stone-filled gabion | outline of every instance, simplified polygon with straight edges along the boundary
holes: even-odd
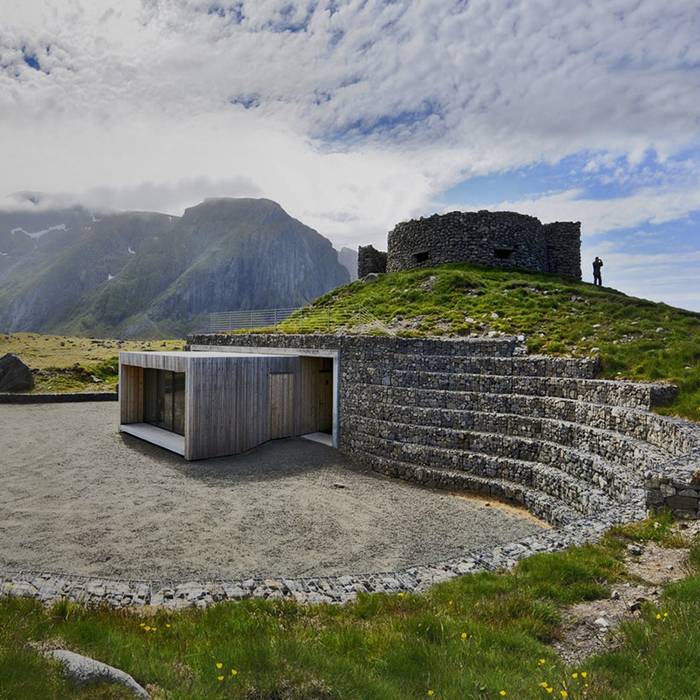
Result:
[[[554,274],[581,279],[580,222],[556,222],[543,225],[537,218],[513,212],[491,212],[483,210],[478,212],[464,212],[456,211],[400,223],[389,233],[386,271],[391,272],[439,265],[454,262],[469,262],[482,265]]]

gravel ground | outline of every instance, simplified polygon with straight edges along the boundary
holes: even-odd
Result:
[[[431,491],[356,468],[336,450],[301,439],[275,441],[242,456],[189,463],[164,450],[117,432],[118,412],[117,404],[0,405],[0,567],[9,570],[25,569],[95,576],[160,580],[212,577],[231,578],[256,575],[295,576],[378,572],[450,558],[464,551],[531,535],[543,526],[524,512],[472,498]]]

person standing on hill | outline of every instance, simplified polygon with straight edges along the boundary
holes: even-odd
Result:
[[[602,278],[601,269],[603,266],[603,262],[600,257],[596,256],[593,262],[593,269],[594,285],[602,286]]]

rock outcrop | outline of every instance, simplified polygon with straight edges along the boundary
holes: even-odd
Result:
[[[15,355],[8,353],[3,356],[0,360],[0,392],[18,392],[31,390],[34,386],[34,379],[31,370]]]

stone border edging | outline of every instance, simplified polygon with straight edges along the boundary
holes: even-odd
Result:
[[[95,402],[118,401],[118,393],[114,392],[73,392],[71,393],[44,393],[40,394],[24,393],[0,393],[0,404],[17,404],[22,405],[37,404],[60,403],[87,402]]]
[[[555,552],[570,546],[583,545],[597,540],[613,525],[641,519],[646,515],[644,504],[639,501],[623,507],[619,506],[578,519],[568,524],[507,543],[466,553],[463,558],[448,560],[429,565],[410,567],[399,571],[368,574],[302,578],[259,578],[173,582],[123,581],[85,576],[72,576],[48,573],[14,572],[0,573],[0,596],[27,596],[48,604],[64,598],[74,602],[89,605],[106,604],[115,608],[153,606],[174,610],[190,607],[203,608],[218,602],[252,599],[291,599],[304,604],[344,604],[353,600],[361,593],[423,592],[431,586],[465,574],[483,571],[510,570],[521,560],[533,554]]]

